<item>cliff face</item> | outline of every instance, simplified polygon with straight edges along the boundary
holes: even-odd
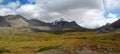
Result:
[[[9,15],[4,17],[7,22],[12,26],[10,27],[19,27],[28,26],[29,24],[25,18],[19,15]]]
[[[10,27],[11,25],[6,21],[4,17],[0,16],[0,27]]]

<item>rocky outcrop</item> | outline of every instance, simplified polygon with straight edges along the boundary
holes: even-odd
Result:
[[[19,15],[9,15],[4,17],[7,22],[12,26],[10,27],[19,27],[28,26],[29,24],[25,18]]]
[[[0,27],[10,27],[11,25],[7,22],[3,16],[0,16]]]

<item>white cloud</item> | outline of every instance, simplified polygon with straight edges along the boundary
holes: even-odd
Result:
[[[41,7],[41,6],[29,4],[27,4],[20,7],[20,8],[16,10],[17,14],[19,14],[26,17],[27,18],[37,18],[43,15],[44,14],[40,14],[46,12],[46,10],[42,8]]]
[[[15,2],[11,2],[4,7],[6,7],[11,9],[15,9],[19,7],[21,5],[19,1],[18,0]]]
[[[84,8],[85,9],[103,9],[101,8],[102,6],[102,0],[51,0],[49,1],[48,1],[44,3],[45,7],[43,8],[46,8],[52,11],[66,11],[70,9]]]
[[[2,1],[4,0],[0,0],[0,3],[4,2]]]
[[[0,11],[0,15],[4,16],[7,15],[15,15],[16,13],[16,12],[10,9],[6,8],[1,8]]]
[[[115,14],[109,13],[108,16],[110,18],[117,18]]]
[[[21,5],[19,1],[20,0],[15,1],[17,2],[11,2],[6,5],[0,5],[0,8],[4,8],[13,9],[13,10],[17,8]]]
[[[23,16],[27,18],[28,19],[32,18],[37,19],[48,22],[52,22],[56,20],[59,20],[60,18],[64,18],[64,19],[69,21],[73,21],[73,20],[77,22],[77,24],[78,24],[84,27],[89,28],[94,28],[102,26],[106,24],[107,23],[111,23],[118,19],[119,18],[115,17],[117,16],[111,13],[109,14],[109,18],[105,18],[103,15],[104,13],[102,1],[104,0],[28,0],[31,2],[35,2],[38,4],[27,4],[23,5],[19,8],[17,8],[15,12],[15,10],[12,9],[14,9],[19,6],[20,6],[20,5],[19,1],[14,3],[10,3],[4,7],[2,6],[0,6],[1,7],[5,9],[0,9],[0,14],[3,15],[14,14],[18,14]]]
[[[87,11],[83,17],[81,18],[83,19],[79,19],[83,21],[79,22],[81,21],[77,21],[77,23],[82,25],[83,27],[90,28],[97,28],[102,26],[108,23],[112,23],[117,20],[118,20],[118,17],[117,19],[115,15],[111,13],[109,16],[111,17],[109,18],[105,18],[103,15],[103,11],[97,10],[90,10],[88,11]]]
[[[120,8],[120,4],[119,6],[120,0],[105,0],[106,8],[109,9]]]
[[[7,15],[16,15],[16,13],[15,9],[19,7],[20,5],[19,1],[18,0],[15,2],[11,2],[6,5],[0,5],[0,15],[4,16]]]
[[[26,5],[21,6],[18,10],[17,8],[17,13],[26,17],[27,18],[33,18],[48,22],[51,22],[57,20],[61,18],[64,18],[65,20],[72,21],[74,20],[75,21],[80,25],[84,27],[90,28],[94,28],[102,26],[106,24],[106,23],[110,23],[118,19],[116,17],[115,15],[111,13],[110,16],[110,18],[105,18],[103,15],[103,11],[104,13],[103,9],[102,0],[83,0],[85,1],[81,0],[52,0],[48,1],[42,0],[43,1],[37,0],[35,0],[37,4],[35,5],[28,4]],[[43,2],[42,4],[40,3]],[[57,4],[59,5],[56,5]]]

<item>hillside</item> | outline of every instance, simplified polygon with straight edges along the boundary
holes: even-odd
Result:
[[[25,18],[19,15],[8,15],[3,18],[12,26],[10,27],[19,27],[28,26],[29,24]]]

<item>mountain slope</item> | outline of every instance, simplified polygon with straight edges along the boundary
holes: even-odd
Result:
[[[4,17],[0,16],[0,27],[10,27],[11,25],[6,21]]]
[[[19,27],[28,26],[29,24],[25,18],[19,15],[9,15],[4,17],[7,22],[12,26],[10,27]]]
[[[50,26],[51,24],[50,23],[46,23],[42,21],[35,19],[31,19],[27,21],[30,23],[30,26]]]
[[[115,29],[120,29],[120,19],[115,22],[109,25],[109,27],[113,27]]]
[[[120,32],[120,19],[116,21],[111,24],[108,24],[100,28],[96,29],[98,33],[99,32],[111,32],[115,31]]]

